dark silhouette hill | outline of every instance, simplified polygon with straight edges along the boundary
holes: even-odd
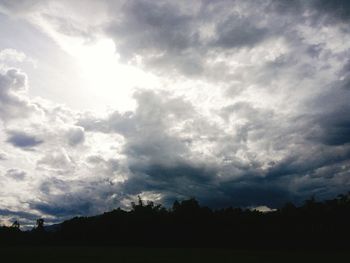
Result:
[[[152,202],[144,202],[140,197],[138,203],[132,203],[131,211],[126,211],[119,208],[101,215],[89,217],[75,217],[51,228],[44,227],[44,219],[37,219],[37,226],[31,231],[21,231],[18,222],[10,227],[1,227],[0,232],[0,244],[5,245],[29,244],[62,245],[102,245],[177,247],[225,247],[261,249],[270,248],[336,248],[348,249],[350,233],[350,193],[346,195],[341,195],[334,199],[318,202],[313,198],[307,199],[302,206],[298,207],[290,203],[275,211],[265,213],[254,210],[228,207],[224,209],[213,210],[207,207],[200,206],[195,199],[176,201],[169,210]]]

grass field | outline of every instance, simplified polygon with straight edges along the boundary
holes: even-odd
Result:
[[[93,262],[130,262],[134,263],[139,262],[150,262],[155,263],[160,262],[164,263],[177,262],[175,263],[189,262],[193,263],[200,262],[240,262],[244,263],[257,262],[294,262],[292,263],[311,262],[335,262],[350,262],[350,252],[300,251],[259,251],[219,249],[191,249],[169,248],[124,248],[102,247],[9,247],[5,248],[0,248],[1,258],[1,262],[59,262],[63,263],[70,262],[82,262],[86,263]]]

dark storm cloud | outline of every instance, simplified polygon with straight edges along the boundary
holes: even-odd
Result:
[[[106,30],[115,40],[116,45],[123,59],[129,59],[138,54],[143,56],[147,64],[159,69],[166,67],[169,71],[173,69],[192,74],[197,73],[201,71],[200,58],[190,50],[194,48],[200,48],[198,32],[196,32],[196,22],[192,16],[183,12],[174,2],[166,1],[136,1],[128,1],[123,6],[121,12],[122,16],[116,21],[111,22]]]
[[[111,33],[117,36],[116,42],[122,50],[137,52],[149,51],[166,52],[172,55],[178,54],[191,48],[200,49],[204,49],[210,47],[234,48],[236,47],[253,45],[261,41],[267,33],[268,28],[264,27],[256,27],[252,18],[236,12],[231,12],[223,8],[227,9],[235,7],[237,3],[227,1],[223,7],[219,1],[218,3],[212,2],[208,5],[198,3],[193,5],[177,4],[171,1],[156,1],[143,0],[141,1],[127,1],[122,10],[122,17],[110,25],[109,29]],[[200,25],[209,21],[214,27],[214,37],[207,42],[201,38]],[[219,18],[215,12],[221,12],[223,16]],[[124,48],[123,43],[127,44]]]
[[[153,66],[160,70],[165,67],[166,70],[173,69],[187,75],[205,73],[207,67],[205,59],[214,53],[223,54],[227,51],[242,48],[252,48],[265,40],[283,36],[290,41],[294,41],[300,38],[294,27],[317,19],[321,25],[326,18],[330,21],[348,21],[350,10],[348,1],[342,0],[330,1],[324,0],[302,1],[246,1],[201,1],[189,4],[184,2],[139,0],[125,2],[118,11],[117,17],[112,11],[111,16],[117,18],[112,20],[105,29],[108,34],[113,37],[122,57],[129,59],[135,55],[141,55],[148,66]],[[113,7],[113,2],[108,3]]]
[[[82,201],[76,204],[69,203],[69,205],[64,206],[64,204],[55,205],[55,204],[51,202],[49,203],[35,203],[35,202],[30,204],[31,209],[37,210],[46,215],[53,215],[57,217],[66,217],[72,215],[77,215],[75,216],[91,214],[91,210],[92,206],[90,203]]]
[[[321,15],[326,15],[329,20],[329,22],[349,22],[350,20],[350,5],[349,1],[345,0],[334,0],[330,1],[324,0],[313,0],[315,1],[310,1],[311,3],[311,8],[313,8]]]
[[[26,149],[30,149],[31,148],[39,145],[43,143],[44,141],[40,139],[39,140],[36,136],[19,131],[9,131],[8,133],[8,137],[7,142],[14,146],[15,147]]]
[[[119,189],[108,180],[109,179],[100,173],[99,177],[91,179],[73,180],[68,182],[64,180],[54,177],[47,178],[41,181],[39,189],[43,197],[38,200],[32,201],[30,204],[31,209],[40,213],[46,216],[55,216],[55,220],[64,220],[77,215],[85,216],[88,215],[94,215],[105,212],[114,208],[121,206],[120,200],[124,197]],[[109,173],[108,176],[112,176]]]
[[[198,162],[190,152],[190,142],[197,139],[185,140],[178,134],[171,134],[169,129],[175,124],[180,124],[184,121],[191,122],[199,118],[198,113],[186,102],[178,98],[173,98],[151,92],[143,92],[136,95],[138,107],[134,113],[119,114],[115,112],[107,120],[83,119],[78,123],[89,131],[95,130],[103,132],[116,132],[124,136],[126,141],[122,152],[127,155],[127,165],[130,175],[126,181],[120,185],[120,191],[127,195],[134,195],[147,191],[154,191],[162,194],[165,203],[169,204],[173,199],[195,196],[202,202],[212,205],[216,203],[222,205],[231,203],[243,206],[264,204],[273,205],[279,205],[291,196],[286,186],[280,186],[276,189],[279,178],[287,173],[281,169],[281,176],[267,176],[263,181],[258,179],[265,174],[257,170],[261,164],[252,160],[249,166],[237,161],[232,162],[227,168],[222,164],[214,164],[211,160]],[[280,135],[272,132],[274,128],[279,127],[275,123],[273,112],[260,110],[246,103],[237,103],[224,109],[221,114],[227,120],[232,112],[246,119],[246,123],[240,129],[235,139],[237,150],[243,148],[249,138],[264,138],[269,139]],[[225,149],[217,138],[220,134],[227,137],[227,140],[233,139],[221,131],[208,129],[209,124],[200,124],[207,129],[200,129],[198,119],[194,125],[201,133],[191,136],[198,137],[215,132],[213,138],[207,138],[217,145],[218,156],[226,156],[231,154],[232,148]],[[225,170],[232,177],[240,176],[241,181],[222,178],[218,175]],[[246,200],[241,198],[249,196]],[[190,126],[190,132],[194,132]],[[276,139],[276,143],[280,140]]]
[[[155,49],[172,51],[185,49],[198,41],[195,32],[192,32],[190,26],[193,20],[191,16],[181,12],[179,6],[169,1],[154,1],[145,0],[141,1],[127,1],[121,10],[122,16],[121,22],[110,25],[110,31],[118,36],[125,36],[120,40],[121,44],[119,46],[122,51],[134,50],[135,51],[151,50]],[[128,44],[127,46],[123,46],[123,39]]]
[[[269,11],[273,10],[283,14],[288,13],[301,14],[304,10],[303,11],[304,5],[303,7],[302,1],[296,0],[291,0],[293,1],[287,0],[272,0],[268,6],[267,10]]]
[[[314,127],[308,135],[309,139],[331,146],[347,146],[350,142],[350,115],[349,117],[350,107],[349,103],[350,97],[350,89],[348,89],[347,83],[350,78],[349,63],[347,62],[340,71],[337,77],[333,83],[329,85],[330,88],[317,97],[310,100],[310,105],[316,113],[309,116],[309,125]]]
[[[176,163],[171,166],[166,166],[163,164],[159,164],[139,165],[135,164],[129,168],[133,174],[122,186],[123,191],[129,194],[137,194],[143,191],[156,191],[162,193],[189,197],[205,188],[213,182],[216,172],[213,168],[203,166],[195,166],[195,164],[187,163]]]
[[[222,185],[220,189],[222,197],[217,199],[214,197],[212,201],[207,196],[207,202],[213,206],[219,203],[221,207],[233,206],[246,207],[262,204],[266,205],[270,207],[280,207],[288,201],[299,201],[300,203],[300,198],[296,194],[291,192],[285,187],[280,185],[272,180],[256,179],[251,181],[247,180],[248,181],[226,183]]]
[[[344,66],[342,70],[340,71],[339,78],[339,85],[340,87],[345,89],[350,90],[350,59]]]
[[[142,167],[132,167],[133,175],[121,186],[124,193],[135,195],[145,191],[154,191],[163,195],[163,202],[167,205],[171,205],[174,200],[195,197],[203,204],[213,207],[224,207],[233,206],[246,207],[254,205],[264,204],[273,207],[278,207],[289,201],[301,202],[303,198],[307,198],[309,193],[301,195],[292,192],[286,187],[288,179],[281,183],[280,178],[266,177],[260,177],[252,174],[247,170],[241,179],[231,180],[223,180],[217,175],[220,171],[221,167],[205,167],[205,165],[194,167],[194,164],[182,164],[178,163],[173,167],[167,167],[158,165]]]
[[[349,22],[350,18],[350,5],[349,1],[345,0],[330,0],[332,1],[324,0],[312,0],[308,1],[296,0],[288,1],[290,0],[273,0],[269,7],[282,14],[291,13],[296,16],[300,15],[311,18],[314,21],[318,23],[337,23],[341,22],[345,23]]]
[[[346,167],[350,159],[350,144],[349,129],[350,120],[347,113],[350,109],[347,102],[350,97],[350,93],[338,86],[323,94],[314,98],[309,101],[310,113],[305,113],[295,118],[288,120],[288,128],[281,134],[281,128],[277,131],[279,135],[284,134],[283,140],[277,144],[276,139],[274,145],[279,147],[283,147],[291,145],[298,145],[298,147],[293,149],[286,157],[281,160],[272,163],[266,172],[266,178],[273,180],[280,178],[293,179],[319,174],[320,169],[328,172],[322,173],[325,178],[333,178],[337,177],[339,172],[338,167]],[[338,85],[336,80],[334,85]],[[349,183],[345,180],[346,185]]]
[[[14,211],[6,209],[0,209],[0,215],[3,216],[8,216],[16,218],[21,218],[27,220],[34,220],[38,218],[37,214],[25,212],[19,211]]]
[[[319,130],[314,134],[310,135],[311,139],[315,139],[327,145],[336,146],[348,144],[350,143],[350,119],[349,115],[350,107],[345,107],[338,110],[339,111],[332,112],[328,114],[322,115],[318,118]]]
[[[277,178],[288,176],[293,176],[304,175],[312,172],[320,168],[334,165],[335,164],[341,164],[345,161],[348,161],[350,158],[350,147],[344,147],[341,149],[323,148],[323,152],[314,152],[311,156],[307,155],[292,155],[279,162],[272,165],[269,169],[267,173],[267,177],[273,180]],[[328,176],[333,176],[331,171]]]
[[[163,73],[166,69],[169,74],[173,71],[188,75],[194,75],[205,74],[206,64],[205,60],[210,52],[214,51],[219,52],[239,48],[250,48],[274,34],[267,25],[256,25],[259,20],[256,14],[264,11],[263,6],[257,6],[259,10],[249,9],[247,15],[233,10],[238,6],[236,1],[198,2],[190,4],[184,2],[162,1],[152,1],[148,0],[136,1],[132,0],[126,2],[118,13],[117,19],[111,21],[106,28],[106,33],[114,38],[117,48],[123,59],[130,59],[135,55],[141,55],[145,64]]]
[[[327,110],[331,114],[328,118],[324,112],[320,116],[311,114],[296,118],[281,116],[276,112],[256,107],[246,102],[239,102],[223,108],[219,113],[225,121],[244,120],[235,130],[235,137],[222,131],[216,131],[214,137],[206,136],[214,144],[217,156],[230,163],[214,163],[211,159],[198,161],[191,153],[191,141],[196,139],[184,140],[181,136],[186,130],[176,134],[168,133],[174,123],[193,122],[199,117],[198,113],[185,102],[174,98],[168,98],[152,92],[146,92],[137,94],[138,108],[134,113],[119,114],[114,112],[107,120],[84,119],[78,123],[88,130],[99,130],[103,132],[116,132],[124,136],[125,140],[123,152],[127,157],[127,166],[131,175],[119,187],[124,194],[134,195],[147,191],[161,193],[165,203],[170,204],[173,199],[195,196],[205,204],[213,206],[224,206],[231,205],[244,206],[265,205],[276,207],[289,200],[300,203],[315,192],[324,198],[332,197],[340,188],[338,180],[344,180],[344,190],[349,183],[338,168],[347,164],[350,158],[350,147],[345,146],[347,139],[346,131],[347,115],[336,111],[331,107]],[[284,151],[289,147],[296,146],[281,159],[268,164],[268,168],[262,168],[265,164],[254,154],[247,154],[248,164],[234,156],[237,151],[248,151],[248,142],[260,143],[263,147]],[[299,181],[305,180],[299,191],[291,191],[289,187]],[[195,139],[210,133],[211,129],[201,129],[200,133],[192,135]],[[321,127],[326,130],[322,132],[326,137],[317,136],[313,133]],[[333,186],[326,189],[325,184],[327,179]],[[189,132],[195,132],[191,125]],[[342,146],[337,148],[332,146]]]
[[[262,27],[261,28],[257,27],[252,23],[250,18],[242,18],[240,14],[233,14],[226,18],[222,21],[218,23],[217,28],[217,35],[215,40],[211,43],[212,47],[226,48],[227,49],[239,47],[250,47],[255,45],[267,37],[269,32],[268,28]]]

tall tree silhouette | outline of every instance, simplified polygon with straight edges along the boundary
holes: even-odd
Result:
[[[20,224],[16,219],[11,226],[11,227],[16,229],[20,229]]]
[[[36,229],[34,230],[39,231],[44,231],[44,219],[42,218],[40,218],[36,220]]]

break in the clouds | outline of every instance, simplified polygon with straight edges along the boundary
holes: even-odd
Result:
[[[167,205],[176,199],[195,197],[202,203],[214,207],[230,206],[261,207],[266,211],[277,207],[288,201],[299,203],[311,196],[322,199],[349,191],[350,182],[350,30],[350,6],[348,1],[299,0],[241,1],[227,0],[169,1],[165,0],[99,1],[12,1],[0,0],[0,145],[0,188],[1,214],[7,222],[19,217],[27,225],[35,217],[43,216],[51,223],[71,216],[96,214],[118,206],[126,207],[138,195]]]

